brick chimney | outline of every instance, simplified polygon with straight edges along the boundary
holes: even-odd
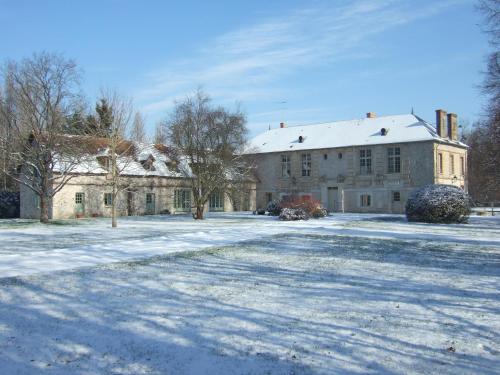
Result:
[[[284,122],[281,122],[280,124],[280,128],[285,128],[286,126]]]
[[[373,112],[370,112],[366,113],[366,118],[376,118],[376,114]]]
[[[457,121],[457,115],[454,113],[451,113],[447,114],[447,124],[448,136],[450,139],[455,141],[458,140]]]
[[[442,110],[443,109],[439,109],[437,110],[436,111],[436,129],[437,133],[440,137],[445,138],[447,135],[447,126],[446,121],[447,115],[446,111]]]

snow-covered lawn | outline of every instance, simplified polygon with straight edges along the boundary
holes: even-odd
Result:
[[[267,217],[239,214],[220,214],[198,223],[187,217],[156,217],[121,219],[119,230],[111,230],[107,220],[69,222],[48,226],[17,221],[0,221],[0,374],[258,374],[437,373],[444,374],[499,373],[500,363],[500,219],[496,217],[474,217],[467,225],[441,225],[407,224],[402,216],[376,215],[338,215],[322,220],[286,223]]]

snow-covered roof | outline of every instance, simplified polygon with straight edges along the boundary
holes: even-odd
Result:
[[[291,126],[269,130],[253,138],[247,146],[246,153],[250,154],[331,148],[368,145],[400,143],[435,140],[466,147],[463,143],[439,137],[436,132],[435,127],[413,114],[380,117],[297,126]],[[386,129],[386,134],[382,136],[382,129]]]
[[[168,153],[169,148],[163,145],[151,144],[130,143],[130,151],[125,149],[123,155],[118,157],[117,162],[121,175],[139,176],[181,177],[185,176],[178,169],[173,166],[172,160]],[[65,167],[64,161],[57,164],[55,170],[70,170],[70,173],[87,174],[107,174],[106,164],[103,162],[103,158],[109,156],[109,148],[105,146],[97,149],[79,158],[79,163],[73,167],[69,168]],[[189,168],[186,161],[181,158],[178,165],[184,169]]]

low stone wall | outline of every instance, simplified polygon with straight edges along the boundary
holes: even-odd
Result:
[[[0,218],[19,218],[20,214],[20,196],[19,192],[0,191]]]

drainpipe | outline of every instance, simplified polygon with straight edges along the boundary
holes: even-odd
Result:
[[[342,209],[342,213],[345,213],[344,206],[344,191],[342,188],[341,193],[341,197]]]

